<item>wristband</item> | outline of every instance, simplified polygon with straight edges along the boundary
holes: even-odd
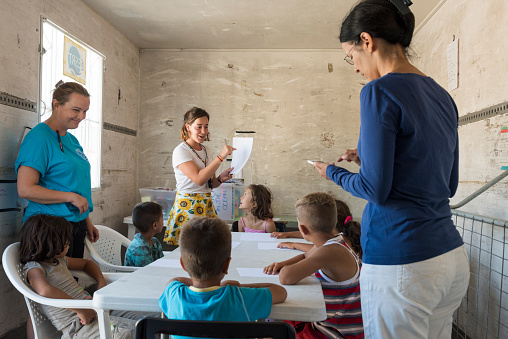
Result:
[[[221,181],[220,174],[217,178],[217,180],[220,181],[218,182],[222,184],[224,182]]]
[[[219,155],[217,157],[222,163],[224,159]]]

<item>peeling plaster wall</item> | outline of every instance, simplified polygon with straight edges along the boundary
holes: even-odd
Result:
[[[0,91],[22,98],[37,102],[38,82],[38,54],[40,14],[44,15],[68,32],[102,53],[106,56],[105,64],[103,99],[103,121],[136,130],[138,125],[139,81],[139,50],[107,22],[78,0],[5,0],[1,2],[0,23]],[[137,186],[137,138],[104,129],[102,137],[102,166],[103,176],[101,189],[92,193],[95,209],[91,216],[93,223],[107,225],[117,229],[124,229],[123,217],[131,214],[132,208],[138,199]],[[17,142],[25,124],[33,126],[37,123],[37,114],[0,105],[0,124],[11,126],[15,140],[11,146],[11,140],[2,138],[2,158],[6,157],[4,152],[8,151],[8,156],[13,158],[12,163],[7,160],[8,167],[0,170],[3,179],[15,179],[14,162]],[[12,329],[18,327],[26,321],[27,311],[20,294],[16,292],[2,271],[0,275],[0,337]],[[21,226],[21,213],[9,212],[0,215],[1,253],[10,244],[18,240],[18,233]],[[4,141],[9,143],[8,148]]]
[[[349,203],[355,217],[360,218],[365,205],[365,201],[353,197],[331,182],[323,179],[306,160],[336,161],[346,148],[356,148],[360,124],[359,115],[359,95],[363,80],[343,59],[344,55],[341,51],[297,50],[272,51],[268,50],[228,50],[164,51],[142,50],[140,54],[140,72],[141,76],[139,141],[139,187],[176,186],[172,164],[172,151],[179,142],[179,133],[186,110],[193,106],[203,107],[211,114],[210,125],[211,141],[205,144],[216,156],[226,141],[230,143],[236,131],[255,131],[253,152],[242,174],[247,183],[265,184],[274,192],[274,211],[276,215],[294,215],[294,205],[297,199],[306,194],[317,191],[329,192]],[[347,169],[358,171],[354,164],[346,164]]]
[[[450,93],[456,102],[460,116],[507,101],[508,76],[507,57],[505,52],[508,48],[508,41],[504,38],[508,27],[508,1],[447,0],[436,13],[417,34],[414,41],[417,55],[416,65],[446,88],[447,84],[447,46],[453,40],[453,36],[459,39],[459,87]],[[452,204],[456,204],[494,178],[502,173],[503,166],[508,166],[508,133],[501,133],[502,128],[508,126],[508,113],[459,127],[460,149],[460,181],[457,194],[452,200]],[[508,220],[508,180],[506,178],[460,209],[467,212],[501,219]]]

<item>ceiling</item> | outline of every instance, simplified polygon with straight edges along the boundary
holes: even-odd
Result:
[[[90,7],[124,35],[140,49],[336,49],[341,47],[337,39],[342,19],[357,0],[181,0],[82,0]],[[415,15],[417,28],[438,4],[441,0],[413,0],[412,10]]]

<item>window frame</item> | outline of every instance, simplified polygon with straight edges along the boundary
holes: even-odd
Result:
[[[64,36],[76,42],[83,47],[98,55],[96,56],[102,59],[102,69],[100,85],[101,89],[100,97],[100,113],[98,122],[88,120],[89,122],[98,123],[98,134],[99,138],[98,153],[98,187],[92,187],[92,192],[101,190],[103,183],[102,152],[103,130],[104,104],[105,64],[106,57],[100,52],[72,34],[71,34],[65,29],[43,15],[40,16],[39,39],[39,81],[37,95],[37,114],[38,124],[42,121],[42,116],[51,110],[51,102],[45,104],[42,99],[43,95],[42,91],[43,87],[43,59],[45,52],[43,45],[44,41],[44,24],[50,25],[54,29],[64,34]],[[76,81],[62,74],[61,78],[65,81]],[[80,124],[76,131],[81,129],[84,125]],[[84,141],[78,139],[83,147]],[[72,135],[76,134],[70,131]],[[92,184],[94,180],[92,177]]]

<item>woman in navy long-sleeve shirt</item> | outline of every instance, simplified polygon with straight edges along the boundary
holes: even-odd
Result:
[[[361,127],[357,151],[349,150],[339,160],[355,161],[360,167],[359,173],[353,173],[341,167],[326,163],[314,163],[321,175],[332,180],[353,195],[368,200],[362,219],[362,244],[364,265],[361,272],[362,306],[366,338],[449,338],[451,334],[452,314],[459,305],[467,289],[469,277],[469,266],[462,239],[452,222],[449,200],[455,193],[458,185],[458,112],[453,100],[445,90],[408,61],[406,51],[410,44],[414,27],[414,16],[402,0],[364,0],[356,6],[343,21],[340,38],[348,62],[370,82],[361,90]]]

